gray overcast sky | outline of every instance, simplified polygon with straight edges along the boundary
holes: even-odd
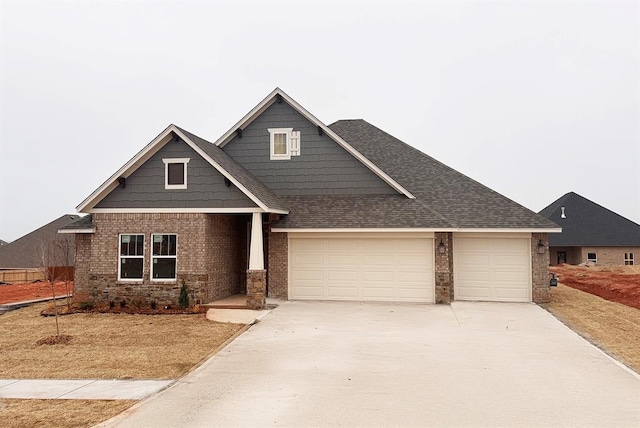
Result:
[[[538,211],[568,191],[574,191],[640,224],[639,37],[638,3],[634,1],[458,2],[221,2],[1,1],[1,112],[0,239],[13,240],[75,208],[86,197],[170,123],[174,123],[213,142],[278,85],[326,124],[339,119],[362,118],[534,211]]]

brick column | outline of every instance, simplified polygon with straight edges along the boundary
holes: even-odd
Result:
[[[453,271],[453,234],[450,232],[436,232],[434,235],[435,273],[435,302],[441,304],[450,304],[453,299],[454,292]],[[440,245],[441,241],[444,245],[444,253],[440,253]]]
[[[544,233],[532,233],[531,242],[531,254],[532,276],[532,300],[536,303],[545,303],[550,301],[549,270],[549,251],[548,234]],[[543,254],[538,253],[538,244],[541,240],[546,249]]]
[[[266,270],[247,270],[247,308],[257,310],[265,308],[266,303]]]

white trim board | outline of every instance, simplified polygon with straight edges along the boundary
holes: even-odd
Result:
[[[321,128],[323,132],[358,160],[375,174],[398,192],[406,196],[411,199],[415,199],[414,195],[379,168],[372,162],[318,119],[279,88],[275,88],[273,91],[239,121],[220,138],[213,144],[222,147],[234,138],[237,129],[243,129],[277,100],[278,95],[279,96],[308,120],[317,126]]]
[[[96,229],[94,228],[85,228],[83,229],[59,229],[57,233],[62,234],[69,234],[88,233],[95,233]]]
[[[453,232],[476,233],[560,233],[561,229],[501,229],[493,228],[489,229],[441,228],[320,228],[316,229],[306,228],[280,228],[276,227],[271,229],[272,232],[305,233],[349,233],[394,232]]]
[[[257,208],[95,208],[89,211],[92,213],[124,213],[122,214],[131,213],[213,213],[228,214],[251,213],[258,212],[262,213],[267,211]],[[277,211],[269,211],[281,214],[287,214],[287,212]]]

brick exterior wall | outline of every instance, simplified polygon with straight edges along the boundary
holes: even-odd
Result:
[[[453,234],[450,232],[435,232],[434,237],[435,279],[435,303],[448,304],[453,300],[454,292],[453,269]],[[442,255],[439,251],[440,241],[445,245],[445,251]]]
[[[597,265],[604,266],[620,266],[624,265],[624,253],[634,253],[634,264],[640,264],[640,247],[605,247],[591,246],[589,247],[550,247],[550,261],[552,265],[558,265],[558,252],[566,251],[566,263],[573,265],[577,265],[587,262],[587,257],[588,253],[596,252],[597,258]]]
[[[536,303],[545,303],[550,301],[549,270],[549,261],[550,254],[548,244],[548,234],[544,233],[532,233],[531,242],[531,255],[532,277],[532,300]],[[538,254],[538,244],[541,239],[545,246],[545,250],[543,254]]]
[[[268,242],[268,268],[267,272],[268,278],[268,296],[288,300],[288,234],[284,232],[277,233],[269,233]]]
[[[76,271],[74,290],[74,301],[92,300],[101,301],[156,302],[161,305],[177,303],[180,289],[183,281],[189,289],[191,302],[206,302],[245,290],[243,273],[246,268],[246,216],[212,215],[198,213],[108,214],[93,214],[96,231],[93,235],[77,235],[77,251],[80,255],[80,264]],[[151,237],[153,233],[169,233],[178,235],[177,248],[177,281],[150,281]],[[141,281],[118,281],[119,245],[120,233],[143,234],[145,238],[143,276]]]

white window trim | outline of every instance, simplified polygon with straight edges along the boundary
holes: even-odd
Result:
[[[597,264],[597,252],[587,252],[587,262],[592,262]],[[590,259],[589,256],[590,253],[595,254],[595,259]]]
[[[625,252],[623,256],[623,261],[624,265],[628,265],[632,266],[635,265],[635,254],[632,252]]]
[[[177,282],[177,268],[178,248],[177,250],[178,242],[178,233],[152,233],[150,243],[150,280],[153,282]],[[157,256],[153,254],[153,240],[154,236],[161,236],[164,235],[176,235],[176,256],[166,255],[159,255]],[[160,258],[175,259],[175,278],[154,278],[153,270],[154,262],[153,262],[155,258]]]
[[[270,134],[270,160],[290,160],[291,158],[290,143],[291,133],[293,130],[293,128],[269,128],[268,130]],[[286,142],[286,154],[275,154],[274,140],[275,134],[286,134],[287,141]]]
[[[165,165],[165,189],[171,190],[172,189],[187,189],[187,166],[191,158],[162,158],[163,162]],[[176,185],[172,185],[168,183],[168,165],[175,163],[180,163],[184,164],[184,177],[183,184]]]
[[[122,233],[118,235],[118,241],[117,245],[118,251],[118,282],[144,282],[144,256],[146,249],[146,243],[145,234],[139,232],[137,233],[133,232],[131,233]],[[121,253],[121,240],[124,235],[143,235],[143,254],[140,256],[123,256]],[[141,278],[122,278],[121,275],[122,258],[139,258],[143,259],[143,270]]]

